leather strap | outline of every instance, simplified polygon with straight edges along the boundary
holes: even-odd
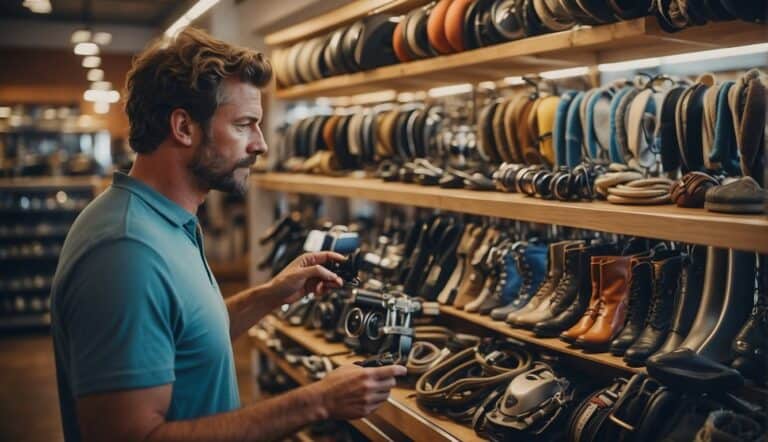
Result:
[[[653,175],[658,173],[656,166],[656,157],[654,153],[651,149],[653,140],[647,138],[653,135],[653,132],[647,133],[644,129],[644,122],[645,118],[649,118],[655,121],[657,112],[657,99],[658,95],[650,88],[639,92],[631,104],[628,113],[628,124],[627,129],[629,153],[629,158],[625,158],[625,161],[630,167],[643,170],[647,170]]]
[[[623,20],[629,20],[642,17],[648,15],[654,3],[654,0],[608,0],[608,4],[611,8],[616,16]]]
[[[512,162],[513,158],[509,151],[509,142],[505,128],[505,115],[509,107],[513,102],[516,96],[509,96],[499,103],[493,115],[493,120],[492,124],[497,153],[498,157],[498,161],[508,162]]]
[[[493,116],[500,102],[494,100],[482,108],[478,115],[477,127],[478,133],[478,151],[485,160],[497,163],[499,160],[495,145],[493,125]]]
[[[509,143],[506,150],[512,163],[523,163],[523,155],[517,127],[520,115],[524,107],[528,105],[530,98],[527,94],[520,94],[514,97],[512,102],[505,111],[504,118],[504,125],[506,134],[506,138]]]
[[[720,163],[711,159],[711,155],[713,148],[715,125],[716,125],[717,99],[719,92],[720,85],[715,84],[704,93],[703,102],[702,133],[702,147],[704,167],[709,170],[715,170],[721,167]]]
[[[405,16],[403,16],[396,26],[393,32],[392,43],[395,54],[400,62],[408,62],[412,59],[407,50],[406,44],[405,31]]]
[[[424,406],[451,415],[461,421],[470,421],[474,415],[473,407],[479,405],[488,393],[499,386],[504,385],[521,373],[529,369],[532,363],[532,355],[521,346],[510,341],[497,341],[465,349],[457,353],[426,372],[416,383],[416,393],[417,401]]]
[[[440,0],[431,11],[427,23],[427,35],[430,44],[435,51],[441,54],[447,54],[454,51],[447,38],[445,28],[446,13],[453,0]]]
[[[459,52],[465,50],[464,41],[464,34],[466,31],[464,28],[464,19],[467,11],[473,2],[473,0],[453,0],[446,11],[445,18],[445,34],[447,40],[454,52]]]
[[[586,119],[587,125],[583,128],[586,136],[586,146],[589,157],[595,160],[607,161],[609,159],[610,137],[610,121],[611,117],[610,106],[615,93],[615,87],[612,85],[597,89],[590,97],[586,105]]]
[[[585,96],[585,92],[579,92],[574,98],[568,109],[566,121],[565,148],[565,162],[568,167],[572,168],[579,164],[582,159],[583,131],[580,115],[580,108]]]
[[[614,134],[617,151],[620,156],[620,163],[626,164],[627,159],[631,157],[631,151],[629,147],[627,124],[628,120],[629,109],[635,98],[640,92],[636,87],[623,95],[617,105],[613,120],[615,130]]]
[[[763,185],[763,167],[765,144],[766,111],[768,107],[766,103],[766,88],[760,77],[761,73],[756,69],[752,69],[739,79],[737,86],[730,89],[729,96],[731,111],[734,116],[734,126],[736,130],[736,142],[739,153],[741,171],[742,175],[753,177],[759,184]]]
[[[539,149],[540,145],[539,141],[540,137],[539,132],[539,124],[538,120],[539,114],[539,109],[544,99],[542,96],[533,101],[532,105],[525,121],[525,126],[527,126],[527,139],[520,137],[524,140],[523,149],[525,162],[528,164],[542,164],[542,155]]]
[[[566,166],[566,130],[568,110],[574,99],[578,95],[578,91],[567,91],[562,94],[555,113],[553,133],[554,167]]]
[[[556,32],[569,29],[575,25],[573,18],[568,12],[557,0],[533,0],[533,5],[537,15],[541,19],[542,23],[549,31]]]
[[[553,127],[555,123],[555,115],[559,106],[560,98],[556,96],[542,98],[537,110],[539,151],[542,162],[551,168],[555,163],[555,159],[553,133]]]
[[[663,170],[668,173],[674,173],[680,168],[680,151],[676,131],[676,112],[677,104],[686,88],[681,86],[676,86],[669,90],[663,98],[657,125],[657,135]]]
[[[732,115],[729,104],[728,95],[731,88],[735,85],[735,81],[725,81],[720,85],[715,102],[715,112],[714,135],[712,143],[712,149],[709,158],[710,164],[718,164],[730,175],[736,175],[740,174],[740,166],[738,157],[738,153]]]

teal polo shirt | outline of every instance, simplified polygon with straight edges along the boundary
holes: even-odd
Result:
[[[170,421],[190,419],[239,408],[239,398],[229,328],[228,313],[218,286],[205,259],[202,235],[195,216],[142,182],[122,173],[116,173],[111,187],[94,200],[76,219],[64,243],[52,289],[52,327],[61,412],[66,441],[79,441],[80,437],[75,399],[89,394],[173,384],[171,404],[166,417]]]

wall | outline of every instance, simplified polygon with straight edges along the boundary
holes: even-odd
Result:
[[[81,113],[94,115],[94,120],[103,121],[113,137],[126,137],[128,132],[128,123],[122,108],[122,102],[111,105],[109,113],[102,116],[94,114],[92,103],[83,101],[83,93],[89,86],[86,76],[87,70],[80,65],[81,57],[74,55],[70,49],[10,48],[0,48],[0,60],[8,61],[0,71],[0,103],[7,104],[25,103],[30,104],[67,104],[80,103]],[[107,53],[101,55],[105,81],[111,82],[114,89],[121,91],[121,99],[126,76],[131,64],[132,54],[117,54]]]

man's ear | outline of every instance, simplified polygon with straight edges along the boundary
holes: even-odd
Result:
[[[176,142],[186,147],[191,147],[194,143],[198,126],[186,110],[179,108],[173,110],[170,116],[170,135]]]

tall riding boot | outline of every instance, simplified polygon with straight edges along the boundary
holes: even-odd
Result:
[[[765,281],[768,277],[768,272],[765,266],[768,260],[761,257],[760,271],[761,275],[758,280],[758,297],[749,319],[734,340],[732,347],[733,352],[736,356],[731,364],[732,368],[736,369],[744,376],[760,384],[765,384],[768,377],[768,295],[765,291],[767,286]]]
[[[493,310],[491,314],[492,319],[497,320],[504,320],[514,312],[515,315],[525,314],[536,309],[544,300],[552,296],[553,292],[564,272],[564,251],[566,246],[573,243],[573,241],[564,241],[550,244],[548,253],[549,257],[548,263],[549,267],[547,278],[527,304],[517,310],[515,306],[510,304]]]
[[[601,280],[600,276],[601,268],[601,264],[606,257],[592,257],[590,265],[591,293],[588,307],[576,324],[560,334],[561,338],[568,342],[574,342],[580,336],[588,331],[594,323],[598,315],[600,300],[600,286]],[[548,323],[540,323],[538,327]],[[565,311],[568,312],[570,308]]]
[[[447,305],[452,305],[459,287],[469,271],[471,264],[472,253],[479,243],[482,238],[482,227],[470,223],[465,226],[463,234],[456,251],[457,257],[456,267],[443,288],[437,296],[437,300],[440,304]]]
[[[756,262],[754,253],[730,250],[728,260],[728,276],[723,305],[714,328],[701,345],[695,351],[700,355],[721,363],[729,363],[731,358],[731,346],[736,336],[747,320],[754,305],[756,266]]]
[[[576,340],[575,344],[591,351],[605,351],[613,338],[618,334],[625,322],[629,292],[629,284],[631,256],[614,256],[605,258],[600,264],[600,303],[597,317],[594,324],[587,332],[583,334]]]
[[[516,327],[531,328],[537,323],[542,320],[552,317],[550,307],[557,299],[568,296],[572,299],[579,287],[579,269],[582,250],[585,246],[582,244],[570,244],[565,247],[564,252],[564,272],[553,292],[554,293],[536,308],[523,314],[510,313],[505,321]]]
[[[648,357],[655,353],[664,342],[671,326],[674,302],[674,298],[678,293],[680,275],[683,257],[676,251],[657,252],[652,260],[654,284],[649,311],[645,327],[636,341],[626,351],[624,357],[625,362],[632,366],[642,365]]]
[[[702,296],[699,308],[688,335],[680,346],[695,351],[702,346],[704,342],[714,328],[723,306],[726,283],[726,276],[728,268],[728,250],[708,246],[707,251],[705,274]]]
[[[683,267],[681,275],[681,286],[679,295],[676,299],[673,321],[669,334],[664,344],[654,355],[659,355],[678,349],[690,331],[693,322],[700,305],[706,264],[706,246],[696,245],[691,248],[687,259],[688,263]]]
[[[459,287],[457,295],[453,305],[457,308],[461,309],[479,295],[484,286],[486,274],[485,273],[484,265],[488,252],[496,241],[500,233],[498,229],[491,227],[486,232],[480,245],[474,252],[468,276]]]
[[[611,343],[610,352],[617,356],[622,356],[628,347],[634,343],[644,328],[653,289],[653,274],[651,261],[652,253],[633,257],[631,261],[629,299],[625,324],[618,336]]]

